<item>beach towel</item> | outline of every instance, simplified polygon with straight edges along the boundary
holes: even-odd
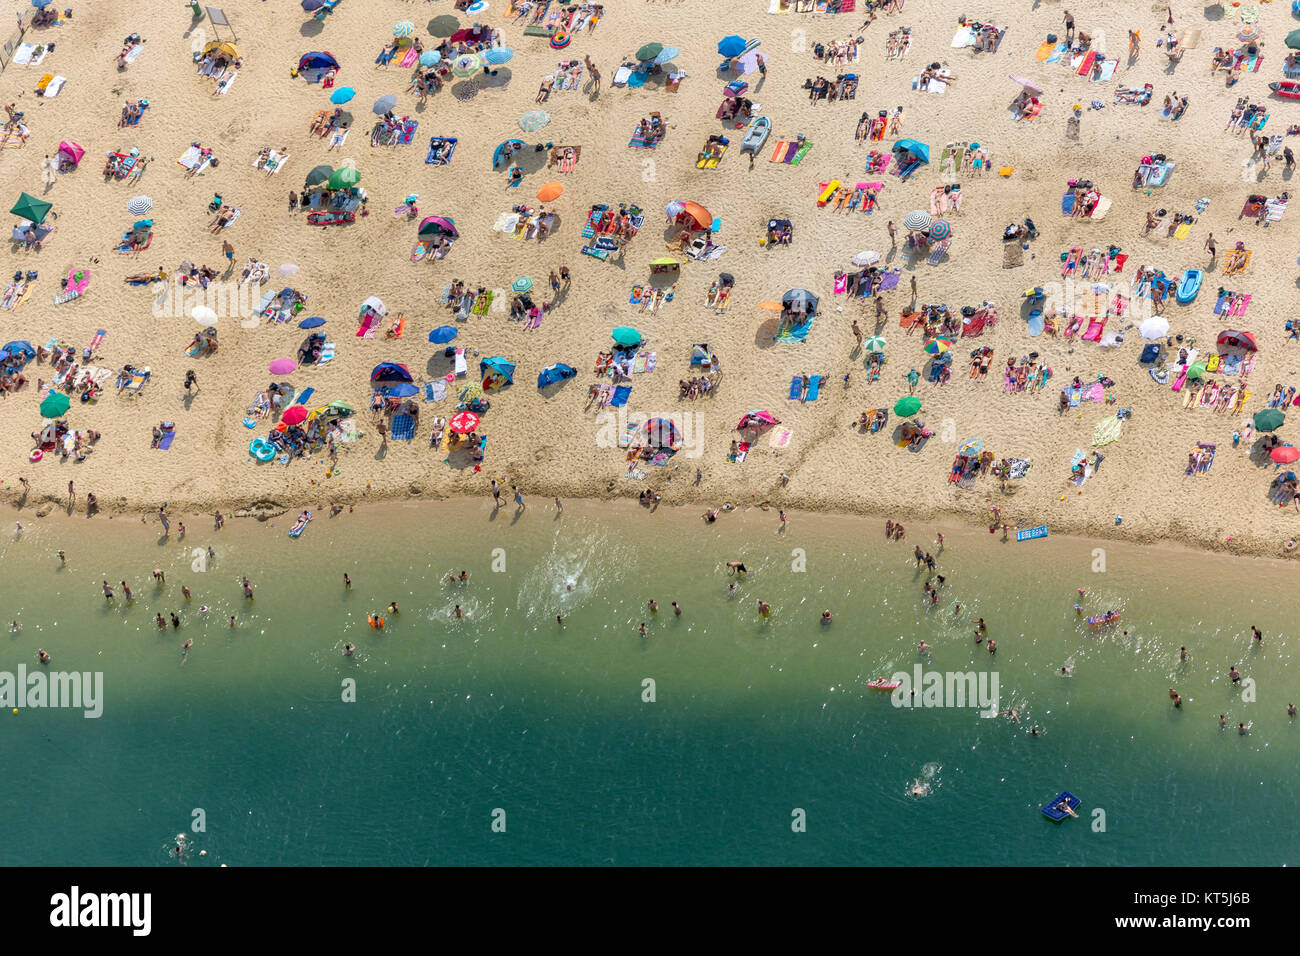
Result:
[[[772,430],[769,440],[770,447],[775,448],[785,448],[789,443],[793,434],[792,429],[780,427]]]
[[[1080,62],[1076,71],[1079,76],[1090,76],[1097,54],[1096,50],[1091,50],[1076,59]],[[1075,66],[1075,60],[1071,60],[1071,66]]]
[[[90,342],[89,349],[92,353],[100,348],[106,336],[106,330],[100,329],[95,333]]]
[[[447,394],[447,384],[443,379],[432,382],[425,383],[424,394],[424,400],[427,402],[436,402],[444,400]]]
[[[1105,390],[1103,385],[1098,381],[1089,385],[1082,390],[1081,397],[1083,401],[1100,402],[1105,400]]]
[[[419,55],[412,46],[407,49],[402,59],[399,63],[399,67],[406,68],[410,68],[414,66],[417,60]]]
[[[1092,82],[1107,82],[1113,78],[1117,65],[1118,60],[1112,59],[1107,59],[1103,64],[1097,76],[1092,78]]]
[[[144,43],[136,43],[125,55],[124,60],[129,64],[134,63],[143,51],[144,47]]]
[[[1180,240],[1185,240],[1190,232],[1193,223],[1189,221],[1183,221],[1177,228],[1174,234],[1174,238]]]
[[[1079,337],[1083,340],[1092,341],[1100,341],[1107,319],[1092,318],[1086,331]]]
[[[1018,241],[1013,243],[1004,243],[1003,247],[1004,251],[1003,269],[1008,269],[1022,266],[1024,262],[1023,254],[1024,250]]]
[[[321,354],[316,363],[318,366],[326,364],[332,360],[335,353],[335,343],[331,342],[326,342],[322,347]]]
[[[777,335],[777,341],[785,343],[801,342],[805,340],[812,327],[813,322],[813,318],[809,317],[803,324],[797,326],[791,325],[783,328],[781,332]]]
[[[1100,421],[1095,426],[1092,442],[1092,446],[1100,446],[1113,442],[1122,436],[1123,420],[1115,416],[1111,416]]]
[[[408,413],[401,413],[393,416],[391,426],[391,439],[396,440],[410,440],[414,439],[416,421],[414,417]]]
[[[48,52],[48,47],[41,46],[40,52],[37,53],[38,45],[33,43],[22,43],[13,55],[13,62],[23,65],[37,65],[42,61]]]
[[[629,142],[629,147],[637,148],[652,149],[656,148],[662,140],[662,136],[654,139],[648,139],[641,136],[638,129]]]
[[[956,32],[950,45],[954,48],[962,48],[973,46],[976,40],[976,32],[974,28],[968,25],[962,25]]]
[[[426,164],[441,165],[446,165],[450,163],[459,139],[452,137],[434,137],[430,138],[429,150],[425,160]],[[450,149],[443,158],[439,158],[438,154],[440,149],[446,144],[450,144]]]
[[[233,85],[239,74],[239,71],[235,70],[229,72],[220,79],[214,91],[214,95],[224,95]]]
[[[380,317],[373,313],[370,313],[364,316],[356,333],[356,337],[367,338],[373,337],[375,328],[380,323]]]
[[[171,446],[175,437],[175,426],[163,429],[161,438],[156,448],[159,450],[168,450]]]
[[[797,400],[801,399],[803,390],[802,377],[798,375],[792,377],[790,391],[788,397],[791,400]]]
[[[816,401],[819,396],[819,391],[823,378],[821,375],[815,375],[810,377],[810,382],[808,390],[804,400],[809,402]]]
[[[631,386],[621,385],[615,388],[612,396],[609,401],[610,407],[622,407],[626,406],[631,390]]]
[[[1069,44],[1063,41],[1057,43],[1051,52],[1046,58],[1046,62],[1051,63],[1057,62],[1061,60],[1069,48]]]

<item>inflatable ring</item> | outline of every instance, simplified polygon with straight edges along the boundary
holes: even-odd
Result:
[[[274,447],[264,439],[258,438],[249,443],[249,451],[254,457],[261,461],[270,461],[275,455],[275,451]]]
[[[29,457],[29,462],[39,462],[43,457],[43,453],[39,448],[32,451]]]
[[[553,34],[549,41],[552,48],[557,49],[561,49],[565,47],[570,43],[571,37],[567,31],[560,29]]]

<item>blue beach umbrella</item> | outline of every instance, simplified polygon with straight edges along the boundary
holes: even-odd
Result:
[[[527,292],[533,288],[533,280],[529,277],[517,277],[511,284],[512,291],[516,293],[522,294]]]
[[[734,57],[743,52],[747,44],[745,39],[736,35],[729,35],[719,42],[717,49],[718,54],[730,58]]]
[[[653,62],[658,65],[662,65],[669,62],[680,54],[679,48],[669,46],[664,49],[654,58]]]
[[[355,90],[350,87],[342,87],[334,91],[329,98],[331,103],[337,105],[341,105],[350,101],[356,94]]]
[[[323,317],[316,316],[304,319],[300,322],[298,327],[301,329],[310,329],[319,327],[325,324],[325,321]]]
[[[32,0],[32,6],[38,9],[43,9],[50,4],[53,0]]]
[[[324,5],[325,0],[301,0],[301,6],[305,11],[310,12],[317,10]]]
[[[491,64],[498,65],[508,62],[514,55],[513,50],[506,48],[492,48],[482,55],[482,59]]]
[[[437,65],[443,59],[438,50],[425,50],[420,56],[418,61],[421,66],[430,67]]]
[[[457,329],[451,326],[441,326],[429,333],[429,342],[437,344],[445,344],[457,338],[459,333]]]

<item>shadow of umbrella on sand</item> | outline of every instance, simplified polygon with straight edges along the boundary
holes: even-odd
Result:
[[[441,15],[431,19],[427,25],[428,32],[433,36],[441,38],[448,38],[461,28],[458,18],[452,15]]]

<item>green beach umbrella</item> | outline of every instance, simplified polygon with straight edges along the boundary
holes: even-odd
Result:
[[[639,49],[636,54],[636,59],[643,62],[652,61],[662,52],[664,48],[663,44],[656,42],[652,42],[646,44]]]
[[[1187,375],[1187,379],[1200,379],[1206,374],[1207,368],[1205,363],[1197,362],[1192,365],[1188,368]]]
[[[354,186],[361,180],[361,172],[353,167],[343,167],[333,171],[328,180],[329,189],[339,189]]]
[[[22,191],[19,199],[9,212],[22,218],[29,220],[34,224],[41,224],[53,207],[51,203],[33,197]]]
[[[1288,48],[1300,50],[1300,28],[1289,33],[1286,37],[1284,42]]]
[[[920,409],[922,404],[919,398],[912,396],[907,396],[898,400],[894,407],[895,414],[906,417],[916,414]]]
[[[886,345],[886,339],[882,336],[874,336],[869,338],[865,342],[865,347],[868,351],[875,352],[883,351]]]
[[[617,344],[624,346],[634,346],[639,344],[643,339],[642,334],[634,328],[630,327],[619,327],[612,330],[611,336]]]
[[[1285,414],[1277,408],[1266,408],[1256,413],[1253,419],[1255,427],[1261,431],[1273,431],[1280,427],[1285,421]]]
[[[315,186],[327,182],[334,171],[333,167],[326,165],[319,165],[310,170],[306,177],[306,184],[309,186]]]
[[[59,392],[51,392],[40,404],[40,413],[46,418],[57,418],[67,412],[70,406],[70,401],[66,394]]]

